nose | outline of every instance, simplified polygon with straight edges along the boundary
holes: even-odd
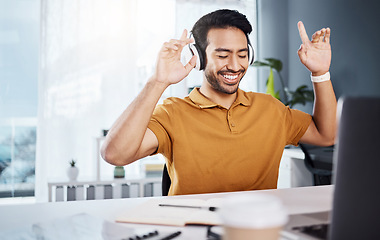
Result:
[[[242,68],[241,65],[240,60],[238,56],[232,56],[229,60],[227,64],[227,69],[234,71],[238,71]]]

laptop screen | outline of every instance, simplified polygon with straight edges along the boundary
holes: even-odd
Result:
[[[338,138],[334,158],[335,172],[334,179],[335,189],[329,239],[335,240],[340,239],[380,239],[380,226],[379,222],[380,212],[380,98],[368,97],[347,97],[339,100],[338,107],[339,119]]]

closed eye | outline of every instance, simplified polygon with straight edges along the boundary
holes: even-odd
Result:
[[[229,56],[225,55],[219,55],[216,57],[223,59],[227,58]]]

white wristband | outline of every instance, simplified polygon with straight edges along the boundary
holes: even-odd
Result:
[[[331,80],[330,79],[330,72],[326,72],[325,74],[318,76],[312,76],[311,74],[311,80],[313,83],[317,83],[327,81]]]

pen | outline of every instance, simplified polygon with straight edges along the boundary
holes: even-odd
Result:
[[[120,240],[138,240],[150,238],[158,235],[159,234],[157,230],[153,231],[152,231],[146,234],[140,235],[135,235],[134,237],[124,238]]]
[[[174,233],[169,235],[165,237],[160,239],[161,240],[169,240],[174,238],[181,234],[181,231],[176,231],[178,232],[174,232]]]
[[[164,207],[171,207],[188,208],[205,209],[205,210],[214,211],[218,210],[218,208],[216,207],[207,207],[197,206],[183,205],[167,204],[159,204],[159,206]]]

